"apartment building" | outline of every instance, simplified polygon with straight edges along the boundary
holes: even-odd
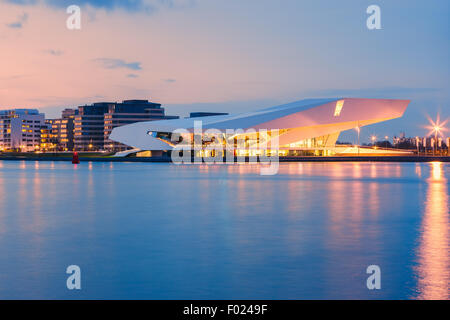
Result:
[[[40,149],[41,139],[41,129],[45,124],[45,115],[34,109],[13,109],[9,110],[0,110],[0,150],[7,150],[25,152],[36,151]]]
[[[109,139],[109,135],[113,129],[120,126],[137,122],[157,120],[178,119],[178,116],[165,116],[165,109],[158,103],[149,102],[148,100],[126,100],[121,103],[116,103],[108,107],[108,111],[104,116],[104,149],[111,152],[127,150],[129,147]]]
[[[62,117],[59,119],[53,119],[51,122],[51,137],[55,142],[57,146],[57,151],[72,151],[74,148],[74,124],[75,118],[78,114],[79,111],[76,109],[66,109],[62,111]]]
[[[79,106],[78,109],[78,115],[74,115],[74,150],[81,151],[99,151],[104,149],[104,116],[108,111],[110,106],[114,106],[116,104],[112,102],[99,102],[91,105]]]

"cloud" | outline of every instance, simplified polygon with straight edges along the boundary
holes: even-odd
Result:
[[[170,78],[166,79],[161,79],[165,82],[168,83],[172,83],[176,82],[176,79],[173,79]]]
[[[175,8],[183,8],[192,7],[196,4],[197,0],[160,0],[160,2],[164,4],[166,7]]]
[[[61,56],[63,53],[63,51],[59,50],[49,49],[51,50],[46,50],[45,52],[51,55],[56,56]]]
[[[71,0],[4,0],[5,2],[17,5],[33,5],[40,4],[58,8],[65,8],[71,5],[75,4],[81,7],[88,6],[98,9],[111,10],[122,9],[131,12],[141,12],[150,13],[162,8],[184,8],[191,7],[195,4],[196,0],[75,0],[77,1]]]
[[[154,8],[151,4],[147,4],[145,0],[79,0],[75,1],[78,6],[86,6],[88,5],[94,8],[110,10],[119,9],[124,9],[128,11],[150,11]],[[45,0],[46,4],[56,7],[67,7],[70,5],[74,4],[74,0]]]
[[[19,29],[23,27],[23,26],[26,22],[28,19],[28,15],[27,13],[23,13],[23,15],[19,16],[18,15],[17,21],[13,22],[9,24],[6,25],[10,28],[12,28]]]
[[[129,74],[128,73],[127,78],[138,78],[139,76],[135,74]]]
[[[2,77],[0,77],[0,80],[13,80],[20,79],[32,76],[34,75],[26,74],[17,74],[19,75],[14,75]]]
[[[142,70],[141,63],[142,62],[127,62],[121,59],[101,58],[96,58],[98,59],[94,59],[94,61],[102,65],[104,68],[109,69],[120,69],[125,68],[123,69],[138,70]]]
[[[137,11],[142,10],[149,7],[148,1],[142,0],[75,0],[77,1],[71,0],[4,0],[5,2],[17,5],[34,5],[39,4],[48,5],[53,7],[64,8],[69,6],[75,4],[79,6],[89,6],[102,9],[111,10],[119,8],[124,9],[131,11]]]
[[[37,1],[35,0],[5,0],[5,2],[14,4],[19,5],[32,5],[36,4]]]

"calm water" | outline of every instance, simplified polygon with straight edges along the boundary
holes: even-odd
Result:
[[[185,166],[143,163],[85,163],[75,166],[69,163],[49,162],[0,162],[0,298],[39,298],[212,299],[300,299],[319,298],[366,299],[449,298],[450,265],[449,164],[343,163],[298,163],[280,164],[279,175],[260,177],[258,165]],[[73,264],[80,265],[82,272],[82,290],[69,291],[66,287],[66,267]],[[366,286],[366,267],[374,264],[381,267],[382,290],[368,290]]]

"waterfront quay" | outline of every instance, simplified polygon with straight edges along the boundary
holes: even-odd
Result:
[[[326,156],[328,157],[320,156],[290,157],[291,156],[279,157],[277,161],[282,162],[450,162],[450,156],[415,155],[409,156]],[[172,162],[171,157],[166,155],[162,156],[144,157],[114,157],[110,154],[105,155],[100,153],[88,154],[79,153],[79,158],[80,162],[149,162],[163,162],[168,163]],[[60,154],[27,154],[14,155],[0,154],[0,160],[15,161],[72,161],[73,157],[72,153]],[[233,163],[244,162],[258,162],[258,157],[249,157],[239,158],[235,157]],[[191,164],[196,164],[195,160],[192,156]],[[223,158],[223,164],[226,164],[226,158]]]

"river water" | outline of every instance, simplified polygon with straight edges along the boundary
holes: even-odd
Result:
[[[280,163],[278,175],[261,176],[259,164],[209,165],[177,165],[165,163],[89,163],[0,161],[0,299],[294,299],[410,299],[449,298],[450,260],[449,181],[450,167],[449,163]],[[66,268],[75,264],[81,268],[81,290],[68,290]],[[368,290],[366,268],[372,265],[378,266],[381,289]]]

